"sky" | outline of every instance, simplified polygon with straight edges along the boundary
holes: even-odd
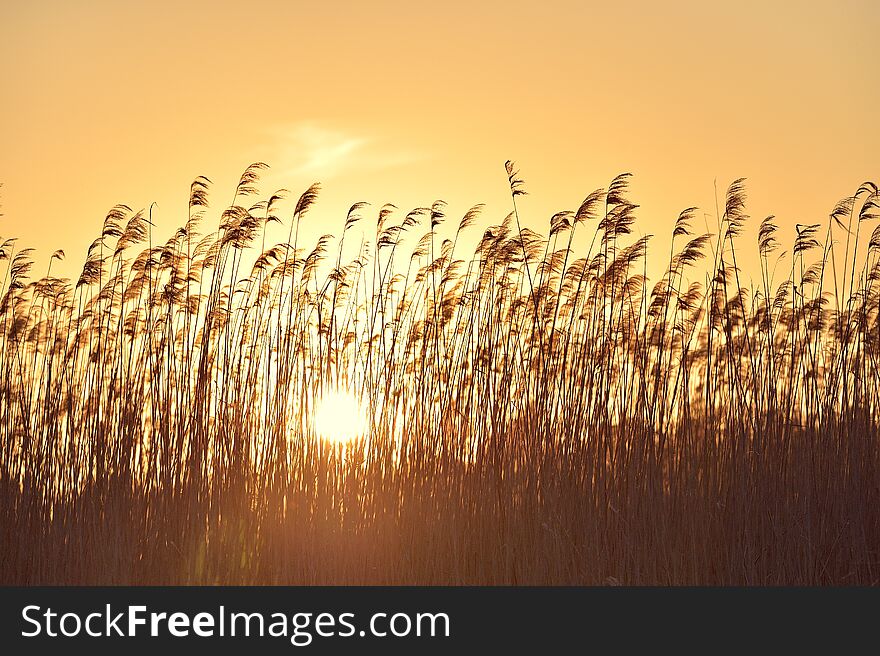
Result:
[[[351,203],[367,200],[375,213],[388,201],[405,211],[443,198],[455,220],[474,204],[485,203],[485,223],[497,223],[511,210],[504,160],[515,159],[529,192],[520,205],[525,223],[545,233],[552,213],[577,207],[583,198],[621,172],[632,172],[639,232],[652,234],[664,253],[674,219],[682,209],[697,204],[715,224],[715,190],[745,176],[753,225],[771,213],[791,236],[796,223],[824,222],[835,203],[867,180],[880,181],[880,135],[876,121],[880,98],[880,3],[869,0],[782,2],[462,2],[312,2],[251,0],[247,2],[149,2],[32,0],[0,6],[0,238],[15,236],[44,255],[63,248],[74,276],[107,211],[119,202],[140,210],[155,202],[155,224],[166,237],[184,222],[190,182],[199,174],[211,178],[214,216],[230,201],[239,175],[251,161],[270,164],[261,186],[265,196],[285,187],[294,199],[314,181],[324,187],[308,221],[313,233],[337,232]]]

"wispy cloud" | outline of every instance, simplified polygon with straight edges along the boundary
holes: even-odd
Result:
[[[304,122],[284,127],[275,131],[280,151],[278,161],[288,174],[324,180],[352,171],[375,171],[405,165],[423,157],[416,153],[390,149],[377,139],[349,133],[314,122]]]

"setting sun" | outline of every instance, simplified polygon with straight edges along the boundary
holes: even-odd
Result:
[[[326,390],[317,402],[314,423],[316,434],[323,439],[339,443],[346,443],[366,434],[368,425],[366,412],[360,401],[352,392],[345,390]]]

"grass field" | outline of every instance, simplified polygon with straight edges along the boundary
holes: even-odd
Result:
[[[31,252],[10,238],[3,243],[0,297],[0,580],[5,584],[283,583],[288,584],[877,584],[880,580],[880,280],[880,194],[867,182],[833,208],[827,221],[782,235],[773,221],[747,218],[744,181],[731,183],[708,235],[692,207],[670,223],[672,251],[659,252],[633,233],[636,214],[625,173],[586,197],[579,208],[553,216],[543,236],[523,226],[516,208],[525,185],[508,162],[512,213],[493,225],[476,206],[462,218],[446,216],[443,202],[408,212],[355,204],[334,233],[309,244],[302,237],[319,190],[315,185],[300,196],[293,216],[276,216],[281,193],[265,199],[256,191],[263,164],[247,168],[227,209],[211,213],[207,178],[191,184],[189,213],[172,235],[157,235],[148,212],[117,205],[107,216],[77,279],[32,275]],[[322,430],[313,419],[335,397],[340,416],[356,412],[342,403],[360,404],[364,418]],[[267,243],[266,228],[279,222],[287,240]],[[746,225],[758,231],[757,244],[744,241]],[[741,271],[737,259],[758,264]]]

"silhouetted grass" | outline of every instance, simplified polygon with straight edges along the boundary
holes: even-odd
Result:
[[[215,231],[199,234],[208,203],[208,179],[193,181],[187,221],[165,242],[156,242],[149,214],[118,205],[109,213],[76,282],[47,275],[32,282],[30,252],[6,240],[0,304],[0,578],[6,584],[164,583],[875,584],[880,580],[880,484],[878,430],[880,331],[880,229],[868,235],[880,204],[877,186],[868,182],[838,204],[825,224],[798,226],[789,255],[780,256],[781,237],[771,216],[759,224],[758,271],[742,272],[736,264],[746,218],[743,180],[729,186],[716,235],[694,233],[692,207],[676,219],[665,274],[651,286],[646,278],[648,239],[631,237],[636,207],[628,198],[628,174],[589,195],[578,209],[552,216],[546,237],[521,227],[515,203],[525,186],[508,162],[514,213],[462,242],[458,237],[481,220],[476,206],[444,240],[445,204],[400,213],[386,205],[353,260],[343,240],[371,211],[359,202],[340,223],[340,237],[303,245],[300,228],[319,193],[316,185],[302,195],[291,219],[276,216],[283,192],[253,203],[262,163],[247,168]],[[326,388],[352,389],[370,405],[370,435],[344,447],[317,437],[311,419],[316,402]],[[272,221],[287,224],[288,241],[268,246],[264,230]]]

